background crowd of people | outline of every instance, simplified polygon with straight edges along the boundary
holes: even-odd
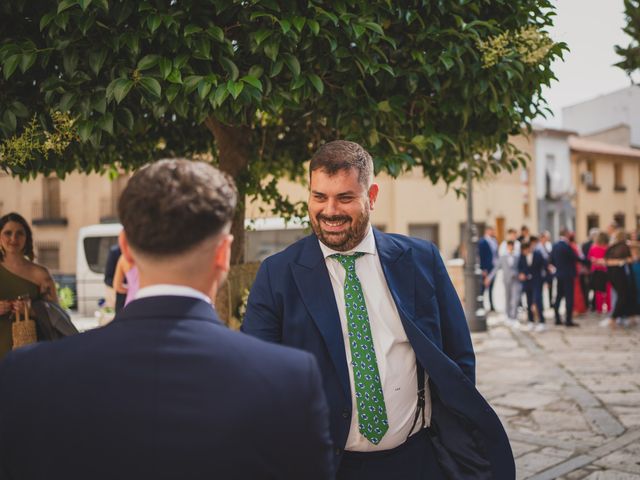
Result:
[[[478,242],[478,255],[483,278],[483,293],[487,296],[490,309],[495,312],[493,289],[497,274],[501,270],[505,294],[504,310],[507,324],[519,328],[518,309],[527,309],[527,330],[545,331],[544,300],[545,295],[548,305],[554,310],[555,324],[569,327],[578,326],[572,319],[589,311],[608,315],[602,320],[601,325],[610,327],[634,325],[640,312],[640,232],[629,233],[615,224],[611,224],[604,230],[592,229],[586,242],[577,244],[574,233],[566,229],[561,230],[558,240],[553,243],[548,230],[533,236],[527,226],[522,226],[520,231],[509,229],[503,242],[499,245],[492,227],[486,228],[484,235]],[[559,312],[563,302],[565,311],[564,322]]]

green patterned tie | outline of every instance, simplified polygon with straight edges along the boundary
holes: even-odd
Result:
[[[346,273],[344,285],[344,292],[353,371],[360,433],[372,443],[377,446],[388,429],[388,422],[384,399],[365,301],[360,282],[356,273],[355,264],[356,259],[364,254],[359,252],[352,255],[335,254],[330,257],[337,259],[345,269]]]

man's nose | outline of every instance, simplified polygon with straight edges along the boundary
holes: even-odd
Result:
[[[325,215],[329,216],[333,216],[338,214],[338,203],[337,199],[333,199],[329,198],[327,201],[324,211]]]

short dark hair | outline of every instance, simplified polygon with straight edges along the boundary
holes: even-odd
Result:
[[[361,185],[368,187],[373,177],[374,170],[372,157],[362,146],[354,142],[342,140],[335,140],[327,143],[323,145],[316,151],[311,160],[310,165],[310,178],[313,171],[321,169],[331,176],[342,170],[347,171],[355,168],[358,172],[358,180]]]
[[[521,248],[523,250],[528,249],[532,246],[531,245],[529,241],[524,241],[523,243],[522,241]]]
[[[139,170],[132,176],[122,194],[118,206],[118,212],[130,245],[141,252],[154,255],[169,255],[182,253],[205,239],[220,233],[230,224],[237,203],[237,191],[233,181],[228,176],[209,164],[185,159],[167,159],[148,164]]]
[[[514,246],[515,244],[516,243],[512,240],[507,240],[506,244],[509,246]]]
[[[530,235],[529,242],[538,242],[539,240],[540,239],[536,236],[532,235],[531,237]]]
[[[23,228],[25,232],[25,244],[23,253],[29,260],[33,261],[35,256],[34,254],[33,239],[32,231],[27,221],[19,213],[12,212],[5,215],[0,218],[0,232],[8,222],[14,222],[20,224]],[[0,251],[0,260],[4,260],[4,255],[1,248]]]

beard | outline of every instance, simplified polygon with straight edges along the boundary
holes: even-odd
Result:
[[[311,217],[311,225],[314,232],[321,242],[330,248],[334,250],[342,252],[351,250],[361,242],[365,235],[369,224],[370,213],[367,208],[363,213],[356,218],[355,223],[352,217],[344,215],[328,216],[319,213],[316,217]],[[340,232],[323,231],[322,224],[322,220],[332,222],[347,221],[349,226],[344,230]]]

